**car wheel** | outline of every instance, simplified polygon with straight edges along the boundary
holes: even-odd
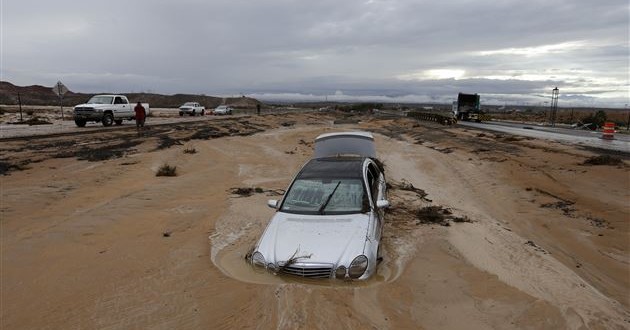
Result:
[[[191,113],[191,116],[195,116],[196,114],[195,110],[194,109]]]
[[[86,125],[86,121],[81,119],[75,119],[75,123],[77,127],[85,127]]]
[[[105,127],[111,126],[113,123],[113,115],[108,113],[104,115],[102,119],[102,125]]]
[[[201,112],[201,116],[204,116],[205,114],[205,110],[202,110]]]
[[[122,125],[123,121],[122,119],[117,119],[116,121],[115,119],[115,124],[119,126],[120,125]]]

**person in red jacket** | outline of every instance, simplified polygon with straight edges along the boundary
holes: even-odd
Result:
[[[146,116],[146,111],[144,107],[142,106],[141,102],[138,102],[134,109],[135,113],[135,117],[136,123],[137,128],[140,128],[144,126],[144,124]]]

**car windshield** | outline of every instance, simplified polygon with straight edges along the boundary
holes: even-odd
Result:
[[[88,102],[88,104],[112,104],[113,97],[111,96],[93,96]]]
[[[366,209],[367,199],[366,199],[361,179],[357,178],[332,178],[318,179],[311,178],[307,179],[297,179],[286,194],[283,204],[280,210],[287,213],[308,214],[343,214],[362,213]]]
[[[188,103],[183,104],[183,106],[195,106],[195,103],[190,102],[186,102]]]

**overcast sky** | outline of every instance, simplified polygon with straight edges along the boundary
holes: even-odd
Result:
[[[458,92],[481,93],[483,103],[524,103],[542,105],[550,100],[552,88],[560,88],[559,106],[608,106],[623,107],[630,103],[629,64],[629,0],[458,0],[454,1],[354,0],[319,0],[313,1],[281,0],[128,0],[124,1],[60,0],[1,0],[1,79],[21,86],[37,84],[52,87],[59,79],[71,90],[77,92],[142,92],[229,95],[243,94],[265,99],[318,100],[373,100],[385,102],[451,102]]]

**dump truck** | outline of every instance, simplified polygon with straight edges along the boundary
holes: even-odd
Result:
[[[478,94],[471,94],[459,93],[458,96],[457,102],[453,102],[453,113],[454,117],[458,120],[467,121],[472,121],[481,122],[480,97]]]

